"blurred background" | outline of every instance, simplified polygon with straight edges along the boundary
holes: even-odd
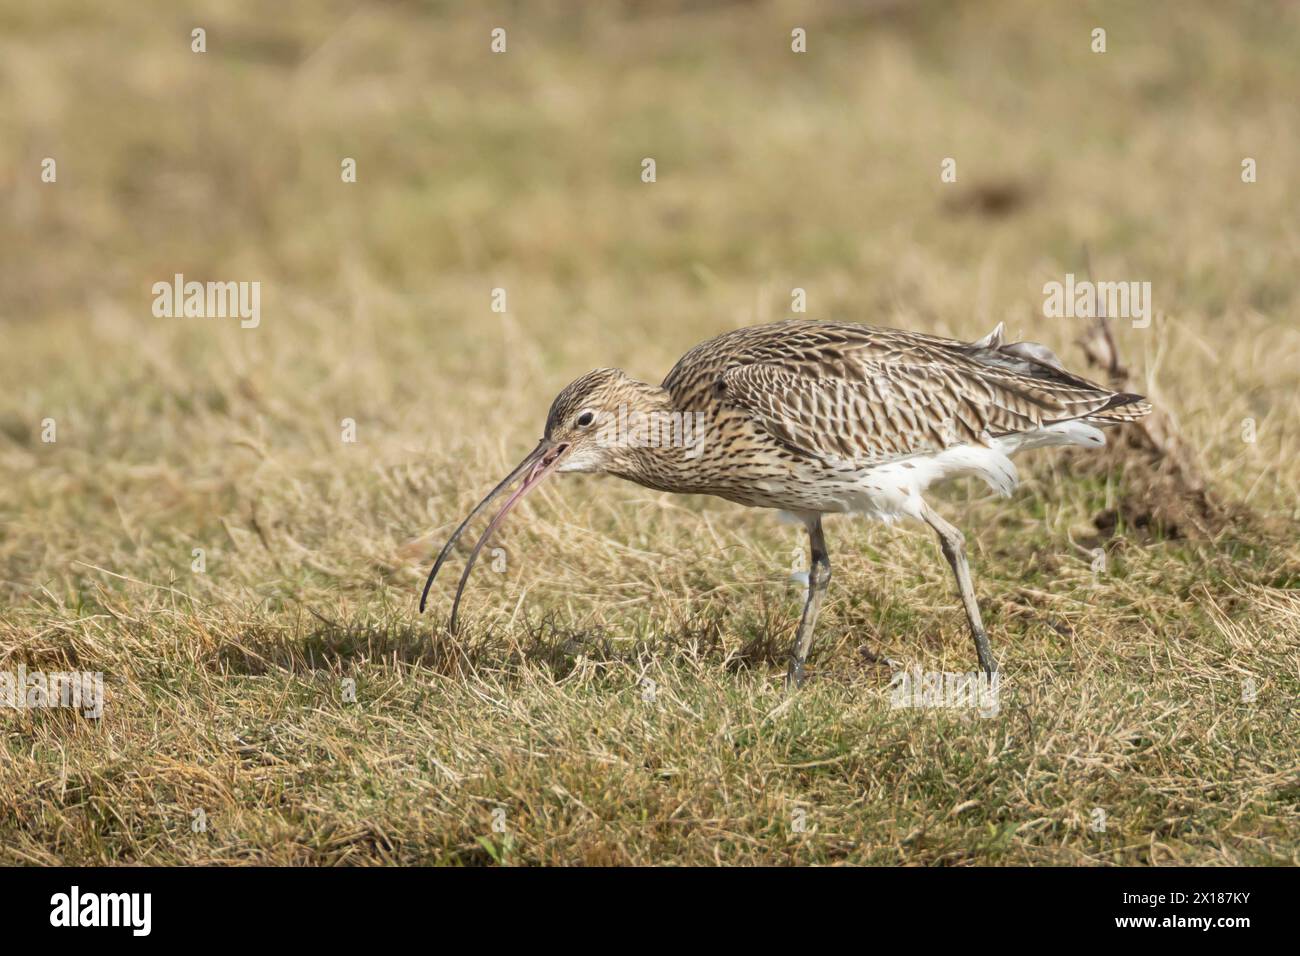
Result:
[[[972,2],[495,4],[365,3],[7,4],[0,13],[0,332],[0,461],[7,475],[0,501],[10,526],[0,546],[10,598],[37,579],[74,587],[71,559],[165,570],[156,545],[225,538],[232,514],[331,514],[331,528],[303,527],[296,541],[348,563],[361,550],[397,574],[407,539],[441,527],[538,434],[552,394],[587,368],[609,364],[656,382],[687,347],[718,331],[790,316],[792,288],[806,289],[809,315],[976,337],[1005,319],[1012,337],[1042,340],[1079,368],[1079,319],[1044,319],[1042,286],[1067,274],[1150,282],[1157,319],[1148,330],[1117,323],[1120,350],[1139,384],[1176,415],[1213,478],[1263,509],[1295,510],[1296,303],[1299,38],[1297,4]],[[246,330],[234,319],[155,318],[151,286],[179,272],[188,280],[261,282],[261,325]],[[390,503],[373,471],[407,467]],[[957,182],[941,183],[940,162],[956,159]],[[1241,182],[1244,157],[1257,161],[1257,183]],[[807,53],[791,52],[793,28],[806,30]],[[491,52],[491,30],[506,30],[506,53]],[[1245,417],[1257,421],[1258,442],[1242,442]],[[506,313],[492,312],[492,289],[505,289]],[[641,181],[645,157],[656,160],[656,183]],[[57,444],[40,440],[46,419],[57,423]],[[56,160],[57,182],[42,182],[44,159]],[[356,422],[356,443],[341,440],[344,418]],[[1095,28],[1106,30],[1106,53],[1093,53]],[[192,51],[194,28],[205,30],[206,53]],[[356,160],[356,183],[340,176],[346,158]]]

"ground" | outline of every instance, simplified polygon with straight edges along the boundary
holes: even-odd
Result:
[[[1297,700],[1300,683],[1297,216],[1300,11],[1285,3],[619,3],[575,15],[567,4],[298,3],[113,4],[51,2],[0,11],[0,671],[102,671],[108,700],[98,721],[66,709],[0,711],[0,863],[514,863],[1247,864],[1299,862]],[[1031,452],[1018,461],[1025,482],[1008,501],[969,481],[934,498],[964,532],[990,637],[1004,667],[998,710],[892,706],[891,676],[864,648],[926,673],[971,671],[975,653],[946,567],[929,530],[838,518],[826,524],[835,574],[803,690],[783,693],[784,656],[799,613],[803,529],[720,501],[659,495],[609,478],[557,479],[513,515],[467,591],[462,634],[445,631],[461,551],[421,617],[415,607],[431,557],[462,515],[535,443],[555,391],[596,365],[657,382],[684,350],[712,333],[791,315],[792,289],[806,290],[808,316],[979,337],[1000,321],[1084,371],[1080,319],[1043,317],[1044,285],[1067,275],[1152,283],[1152,322],[1115,321],[1116,344],[1145,394],[1175,418],[1217,505],[1203,521],[1162,518],[1179,487],[1162,464],[1134,450]],[[261,320],[154,316],[152,285],[179,272],[188,279],[261,282]],[[506,52],[490,51],[493,28],[506,28]]]

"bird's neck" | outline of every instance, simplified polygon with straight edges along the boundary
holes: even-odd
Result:
[[[693,474],[684,448],[670,444],[664,445],[627,448],[606,470],[611,474],[655,490],[675,492],[688,492],[692,490]]]
[[[686,491],[697,471],[695,465],[707,439],[707,422],[705,414],[676,408],[669,394],[660,387],[636,383],[640,388],[636,400],[620,408],[619,419],[615,424],[613,446],[616,450],[605,470],[617,476],[657,490]]]

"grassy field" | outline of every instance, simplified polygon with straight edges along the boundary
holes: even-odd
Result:
[[[99,721],[65,709],[0,710],[0,863],[1271,864],[1300,862],[1300,429],[1300,297],[1297,293],[1300,9],[1287,3],[704,3],[539,4],[305,3],[92,4],[54,1],[0,9],[0,671],[102,671],[108,700]],[[890,673],[862,655],[868,647],[923,671],[969,671],[975,658],[948,570],[928,529],[829,520],[833,580],[804,690],[787,697],[780,682],[799,611],[803,529],[720,501],[662,496],[610,478],[564,477],[522,506],[474,574],[457,637],[444,629],[460,560],[415,613],[427,564],[455,523],[535,442],[555,391],[596,365],[657,382],[685,349],[716,332],[789,316],[793,287],[807,290],[809,315],[977,338],[999,321],[1084,371],[1079,320],[1043,318],[1043,283],[1088,274],[1152,283],[1156,317],[1147,329],[1116,322],[1119,348],[1152,401],[1175,416],[1220,508],[1193,521],[1168,518],[1178,490],[1163,464],[1116,441],[1101,457],[1049,450],[1021,457],[1022,488],[1007,502],[972,482],[951,485],[935,501],[965,532],[986,623],[1005,672],[999,713],[891,707]],[[188,279],[261,282],[261,320],[154,317],[152,285],[179,272]],[[791,53],[792,28],[806,28],[808,53]],[[507,28],[507,52],[488,50],[496,26]],[[1093,28],[1107,29],[1107,52],[1090,51]],[[957,182],[939,181],[945,157],[957,159]],[[193,28],[206,28],[206,53],[191,52]]]

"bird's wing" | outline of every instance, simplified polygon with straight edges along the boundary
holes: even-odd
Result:
[[[865,350],[851,357],[837,352],[834,372],[816,362],[789,363],[773,361],[727,367],[716,386],[718,399],[748,412],[771,435],[791,450],[823,460],[874,464],[921,453],[935,452],[959,443],[987,443],[992,437],[1031,431],[1050,423],[1078,418],[1105,409],[1117,396],[1067,376],[1062,380],[1042,370],[1036,375],[990,365],[954,351],[923,349],[912,354]]]

